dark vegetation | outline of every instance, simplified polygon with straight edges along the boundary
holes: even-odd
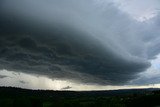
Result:
[[[81,92],[67,91],[62,91],[36,90],[30,90],[17,88],[5,87],[0,87],[0,107],[160,107],[160,93],[159,89],[137,89],[123,90],[103,91],[85,91]]]

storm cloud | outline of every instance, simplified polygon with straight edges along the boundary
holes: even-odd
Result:
[[[7,78],[9,76],[4,75],[0,75],[0,79]]]
[[[138,22],[116,8],[113,3],[108,2],[102,3],[96,0],[82,0],[78,1],[72,0],[45,0],[47,1],[39,0],[1,0],[0,5],[0,68],[4,69],[33,74],[45,75],[51,78],[67,79],[89,83],[110,84],[114,85],[125,84],[131,80],[137,78],[137,74],[146,70],[151,65],[149,60],[154,58],[159,53],[160,47],[159,42],[160,38],[159,35],[160,33],[158,29],[160,25],[159,15],[155,18],[147,23]]]

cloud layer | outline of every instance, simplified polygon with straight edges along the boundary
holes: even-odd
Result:
[[[138,73],[145,71],[150,65],[149,60],[154,58],[159,52],[159,36],[160,32],[158,31],[159,25],[159,16],[147,23],[143,23],[137,22],[126,14],[117,9],[112,3],[108,3],[102,4],[95,0],[89,1],[83,0],[79,1],[71,0],[46,0],[48,1],[38,0],[33,1],[31,0],[2,0],[0,3],[0,53],[0,68],[5,69],[34,74],[46,75],[51,78],[69,79],[89,83],[110,84],[114,85],[125,84],[129,81],[136,78]]]

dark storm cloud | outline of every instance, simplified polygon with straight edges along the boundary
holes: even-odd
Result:
[[[65,90],[73,88],[69,86],[61,88],[61,90]]]
[[[7,78],[9,76],[4,75],[0,75],[0,79]]]
[[[147,25],[139,24],[123,13],[122,13],[109,3],[105,5],[100,5],[95,1],[87,1],[83,0],[79,1],[71,0],[66,1],[64,0],[55,0],[53,1],[49,0],[45,1],[19,0],[6,0],[0,1],[1,7],[0,13],[1,17],[0,22],[0,68],[10,70],[35,74],[45,75],[52,78],[70,79],[89,83],[112,84],[124,84],[136,77],[137,73],[144,71],[151,65],[147,60],[156,55],[153,51],[147,52],[153,45],[153,49],[158,44],[147,45],[150,35],[146,37],[149,28],[143,30],[138,29]],[[158,40],[156,35],[154,40]]]
[[[27,84],[29,82],[21,81],[23,80],[19,81],[21,84]]]

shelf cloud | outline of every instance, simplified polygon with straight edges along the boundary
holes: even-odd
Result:
[[[108,2],[102,3],[96,0],[45,0],[47,1],[39,0],[1,0],[0,5],[0,69],[4,69],[33,74],[45,75],[51,78],[70,79],[70,80],[79,81],[87,83],[106,84],[115,85],[126,84],[131,80],[137,78],[137,74],[144,71],[151,66],[150,60],[156,58],[155,56],[160,53],[160,41],[159,30],[160,24],[159,15],[147,22],[138,22],[128,15],[121,11],[112,3]]]

